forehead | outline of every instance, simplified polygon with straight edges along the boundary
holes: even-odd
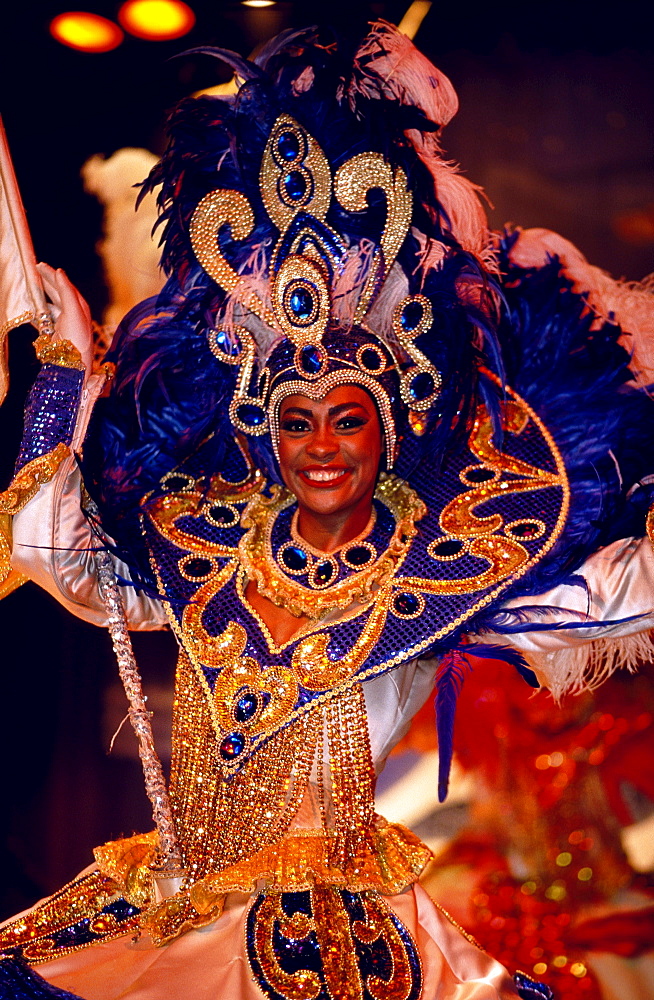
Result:
[[[334,407],[341,407],[349,405],[362,408],[371,414],[377,412],[375,403],[369,393],[363,387],[351,384],[345,384],[332,389],[319,399],[313,399],[306,395],[299,393],[287,396],[282,401],[280,405],[280,413],[282,414],[293,408],[297,408],[317,414],[330,411]]]

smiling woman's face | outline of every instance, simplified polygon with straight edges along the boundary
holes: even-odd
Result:
[[[383,449],[383,437],[377,409],[371,397],[363,388],[353,385],[344,385],[333,389],[322,399],[316,401],[302,394],[287,396],[280,405],[279,458],[282,477],[286,485],[296,496],[300,508],[322,516],[364,514],[369,515]]]

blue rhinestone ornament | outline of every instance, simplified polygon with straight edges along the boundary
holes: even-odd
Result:
[[[408,619],[420,616],[425,605],[424,599],[420,596],[416,594],[408,592],[401,592],[394,597],[392,607],[393,613],[398,617]]]
[[[410,333],[418,329],[424,316],[424,306],[421,301],[415,299],[408,302],[401,311],[400,320],[402,327],[405,331]]]
[[[237,700],[234,712],[234,716],[237,722],[244,724],[250,721],[258,711],[259,705],[259,698],[252,692],[246,692]]]
[[[317,347],[313,345],[307,345],[300,350],[300,367],[302,371],[309,375],[317,375],[321,370],[323,362],[321,355]]]
[[[306,194],[307,190],[307,182],[306,178],[302,172],[298,170],[294,170],[287,174],[283,180],[284,188],[287,196],[293,201],[301,201]]]
[[[223,329],[217,328],[209,331],[208,338],[208,344],[211,351],[216,358],[221,361],[228,364],[236,364],[240,363],[242,352],[242,346],[239,340],[235,335],[231,335]]]
[[[287,304],[287,309],[290,320],[296,324],[303,326],[309,324],[315,312],[315,302],[314,297],[310,289],[305,284],[296,285],[286,293],[285,297]]]
[[[308,564],[308,557],[305,551],[301,547],[291,544],[289,544],[280,550],[279,557],[285,569],[293,574],[306,572]]]
[[[266,415],[262,407],[255,404],[243,403],[236,408],[236,413],[240,422],[250,428],[254,428],[259,427],[265,423]]]
[[[294,132],[289,130],[281,133],[278,137],[276,147],[279,158],[284,162],[293,162],[299,158],[301,150],[299,136]]]
[[[230,734],[222,740],[219,746],[219,752],[221,757],[226,761],[230,761],[240,756],[245,748],[246,742],[244,735],[238,731]]]
[[[435,385],[433,376],[426,372],[420,372],[412,378],[409,384],[408,391],[413,400],[420,402],[426,399],[432,395],[435,389]]]

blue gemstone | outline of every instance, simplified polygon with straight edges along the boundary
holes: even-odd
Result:
[[[184,571],[187,576],[196,579],[201,579],[209,574],[212,568],[212,564],[210,560],[199,557],[187,561],[184,567]]]
[[[284,178],[284,187],[288,197],[294,201],[298,201],[304,197],[307,189],[307,182],[305,176],[301,171],[295,170],[287,174]]]
[[[298,137],[294,133],[290,132],[284,132],[278,137],[277,144],[277,149],[282,159],[287,161],[291,161],[296,159],[300,151],[300,145]]]
[[[242,733],[234,732],[224,738],[219,747],[219,751],[222,758],[226,760],[230,760],[239,756],[243,751],[245,747],[245,739]]]
[[[372,552],[367,548],[363,546],[354,546],[346,551],[345,555],[348,562],[358,566],[363,566],[370,562],[373,557]]]
[[[418,301],[411,301],[403,308],[401,316],[401,324],[404,330],[410,332],[416,329],[423,317],[424,311],[422,303]]]
[[[471,482],[485,482],[494,478],[494,474],[492,470],[481,467],[468,470],[466,477]]]
[[[170,491],[181,490],[189,486],[189,480],[183,476],[172,476],[167,479],[163,485],[166,490]]]
[[[463,549],[463,544],[461,541],[454,539],[447,539],[431,547],[434,554],[440,557],[449,557],[457,555]]]
[[[309,320],[313,312],[313,297],[309,291],[303,287],[298,287],[292,293],[289,299],[289,306],[291,311],[298,320],[303,321]]]
[[[425,372],[421,372],[411,380],[409,388],[409,393],[414,400],[419,401],[426,399],[434,392],[435,386],[433,376]]]
[[[229,508],[222,505],[213,505],[208,512],[214,522],[230,525],[234,523],[235,519],[233,511]]]
[[[331,578],[333,574],[333,565],[329,562],[324,562],[317,565],[314,574],[316,582],[320,584],[326,584]]]
[[[320,370],[322,366],[322,361],[321,354],[315,346],[311,345],[307,345],[300,351],[300,363],[303,370],[309,374],[317,374]]]
[[[366,348],[361,353],[361,362],[366,369],[370,371],[378,371],[382,365],[382,360],[378,353],[371,348]]]
[[[416,613],[421,605],[419,599],[415,594],[407,593],[399,593],[394,599],[394,607],[397,612],[403,615],[412,615]]]
[[[256,695],[250,692],[241,696],[237,702],[235,710],[235,717],[238,722],[245,723],[254,716],[258,709],[259,701]]]
[[[257,427],[263,424],[266,418],[264,410],[257,405],[244,403],[237,407],[236,412],[238,419],[247,426]]]
[[[307,565],[307,555],[302,549],[296,546],[290,546],[283,550],[282,557],[282,561],[288,569],[295,571],[301,571],[305,569]]]
[[[214,337],[214,341],[216,345],[224,354],[235,358],[240,352],[240,345],[225,331],[220,329],[215,331]]]
[[[518,524],[514,524],[510,530],[513,535],[522,538],[531,538],[536,536],[539,526],[534,522],[522,522]]]

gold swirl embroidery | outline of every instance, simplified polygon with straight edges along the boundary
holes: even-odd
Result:
[[[50,481],[57,471],[61,463],[70,453],[70,448],[61,441],[51,452],[37,457],[26,464],[15,476],[7,490],[0,494],[0,514],[14,515],[23,509],[26,505],[36,494],[42,485]]]
[[[197,517],[202,507],[206,502],[205,498],[196,492],[169,494],[147,504],[147,512],[160,534],[166,539],[185,551],[208,556],[227,557],[234,556],[236,548],[213,542],[179,528],[175,522],[183,516]]]
[[[323,632],[311,635],[301,640],[293,651],[292,666],[300,682],[305,688],[315,691],[328,690],[350,679],[371,653],[383,630],[390,604],[391,593],[390,588],[385,588],[375,599],[362,632],[349,651],[335,660],[327,657],[327,650],[331,637],[329,633]]]
[[[223,731],[228,732],[237,724],[234,715],[234,706],[238,695],[245,689],[255,692],[259,701],[264,706],[246,723],[240,721],[239,725],[247,730],[248,735],[252,736],[274,731],[288,719],[296,703],[298,696],[298,684],[287,667],[273,665],[263,668],[252,657],[246,657],[224,668],[216,682],[213,695],[218,723]]]
[[[353,321],[359,323],[367,311],[373,292],[387,275],[404,241],[410,224],[412,207],[412,196],[407,187],[406,175],[399,166],[394,169],[385,160],[381,153],[365,152],[355,156],[342,165],[337,172],[334,183],[335,196],[345,210],[353,212],[361,212],[368,208],[367,194],[374,189],[381,189],[387,198],[386,221],[380,240],[380,249],[375,254],[375,264],[372,268]]]
[[[281,901],[281,894],[271,893],[264,897],[257,910],[254,937],[254,945],[267,981],[276,992],[287,1000],[314,1000],[322,990],[319,975],[314,971],[302,969],[294,973],[286,973],[278,963],[274,948],[273,939],[276,926],[286,939],[295,940],[306,938],[314,928],[314,921],[303,913],[297,913],[290,917],[284,912]]]
[[[420,970],[412,970],[409,949],[413,950],[417,961],[417,949],[405,943],[384,900],[375,892],[363,892],[357,897],[365,914],[364,919],[351,920],[339,891],[325,884],[316,884],[310,891],[312,917],[297,911],[291,918],[285,913],[280,893],[268,893],[253,903],[254,917],[254,949],[263,977],[255,976],[263,994],[270,997],[273,991],[286,1000],[313,1000],[321,992],[321,977],[328,994],[333,1000],[362,1000],[367,993],[375,1000],[406,1000],[420,990]],[[305,939],[313,932],[317,936],[323,976],[310,969],[301,969],[289,974],[281,967],[275,945],[276,935],[295,941]],[[369,946],[381,941],[387,947],[392,969],[391,981],[368,972],[365,983],[357,958],[356,941]]]
[[[518,570],[529,560],[528,550],[512,539],[494,535],[474,539],[470,546],[469,553],[490,563],[489,568],[474,576],[450,579],[432,579],[413,577],[401,577],[395,580],[396,586],[408,589],[415,588],[422,593],[440,596],[462,595],[485,589],[505,579]]]
[[[241,277],[227,261],[220,250],[219,236],[222,226],[229,225],[232,240],[244,240],[249,236],[254,225],[254,214],[251,206],[245,195],[233,190],[216,189],[205,196],[196,207],[190,223],[190,238],[197,259],[209,276],[224,290],[229,293],[233,292],[242,281]],[[268,324],[276,326],[275,318],[255,293],[249,293],[247,301],[248,308]]]

